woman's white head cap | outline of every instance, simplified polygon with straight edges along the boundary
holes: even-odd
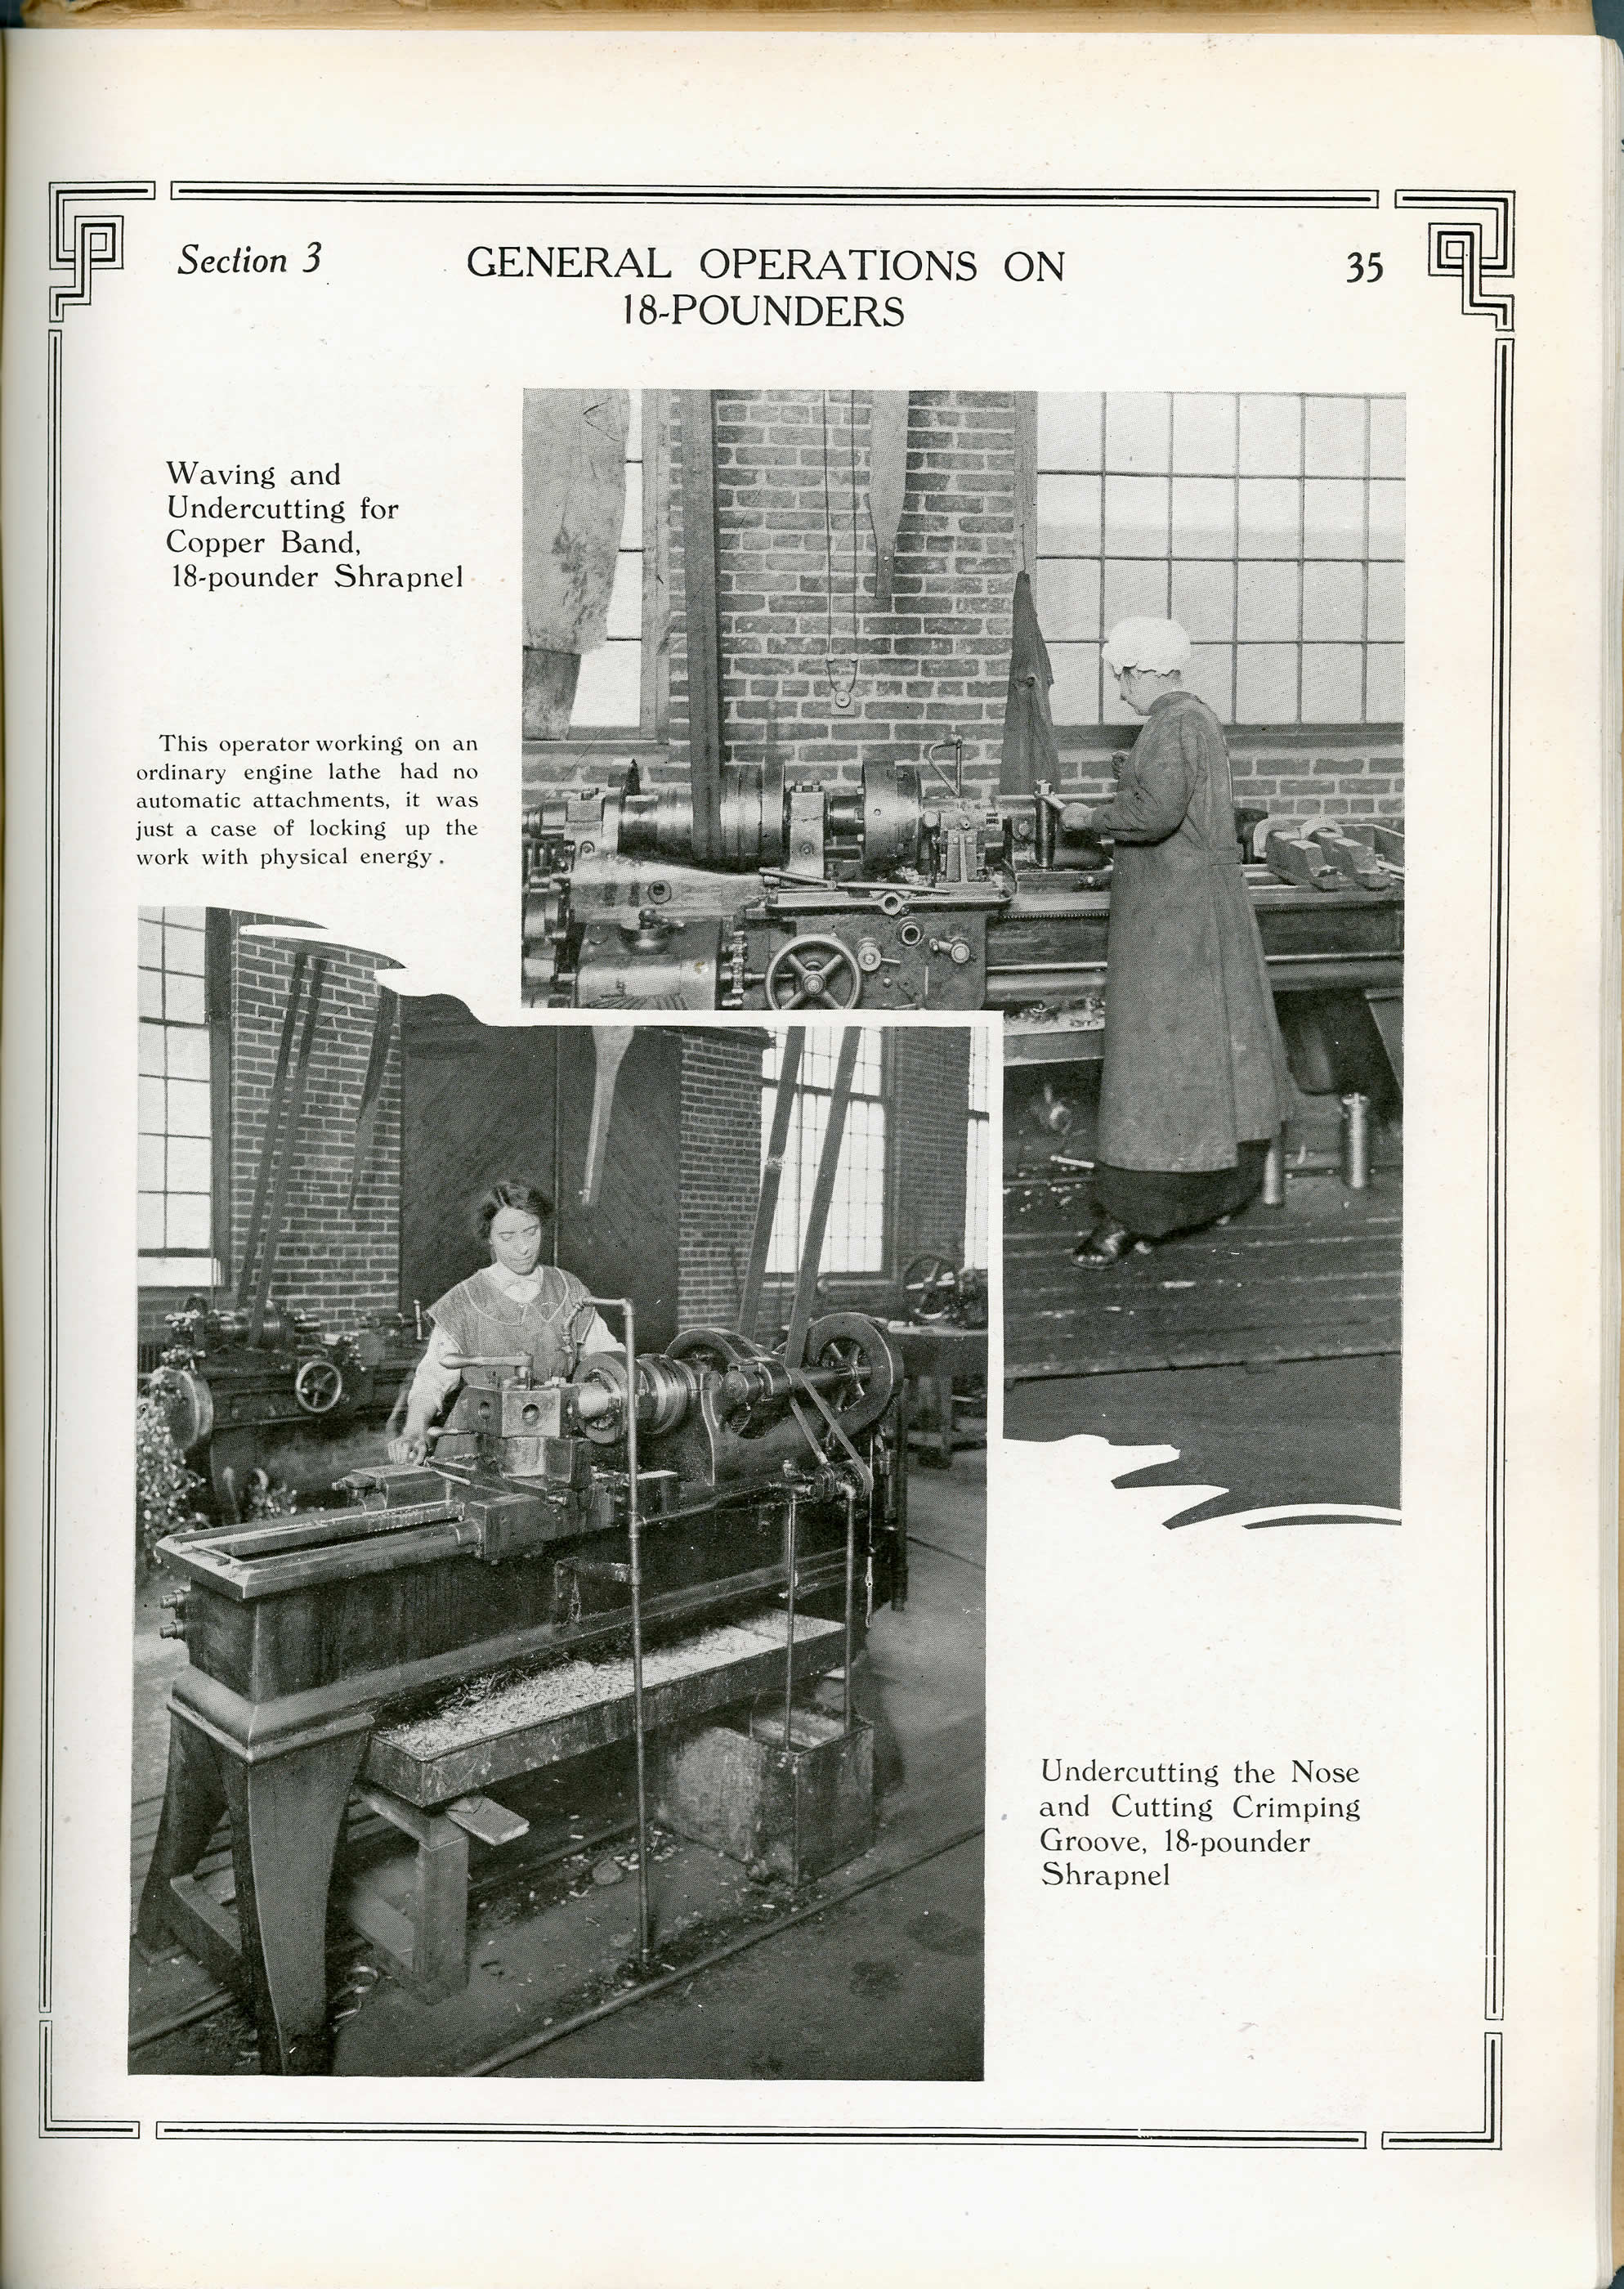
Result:
[[[1171,619],[1143,617],[1126,618],[1113,626],[1104,645],[1104,662],[1114,673],[1134,668],[1153,675],[1181,672],[1190,661],[1192,646],[1185,629]]]

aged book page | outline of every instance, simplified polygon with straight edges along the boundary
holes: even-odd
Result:
[[[780,2279],[1286,2277],[1586,2283],[1609,2275],[1617,1036],[1616,78],[1610,45],[1567,38],[920,36],[832,32],[129,36],[10,42],[6,299],[8,1622],[4,1882],[8,2281],[56,2283]]]

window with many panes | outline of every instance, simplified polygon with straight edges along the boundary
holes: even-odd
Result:
[[[990,1119],[991,1037],[984,1028],[971,1028],[969,1038],[968,1113],[967,1134],[964,1261],[967,1267],[987,1268],[990,1247],[991,1122]]]
[[[144,1281],[211,1284],[219,1276],[213,1248],[213,1190],[214,1121],[211,1023],[208,997],[206,914],[201,908],[142,909],[139,921],[139,1061],[138,1133],[138,1247]]]
[[[657,734],[663,708],[659,683],[663,658],[657,622],[664,602],[658,516],[664,462],[660,395],[656,391],[631,391],[625,469],[625,506],[604,643],[583,656],[571,719],[571,733],[597,737],[609,730],[632,736]]]
[[[1115,392],[1040,395],[1023,403],[1035,473],[1035,597],[1054,671],[1053,719],[1063,730],[1134,721],[1102,659],[1102,640],[1118,620],[1134,616],[1170,617],[1185,626],[1195,650],[1184,679],[1226,722],[1256,726],[1397,724],[1403,717],[1405,402],[1387,395]]]
[[[862,1029],[821,1263],[823,1273],[882,1273],[885,1268],[886,1112],[884,1102],[884,1035],[877,1030]],[[842,1028],[808,1026],[804,1038],[768,1272],[792,1277],[798,1268],[832,1093]],[[779,1039],[776,1035],[763,1054],[762,1159],[767,1156],[779,1068]]]

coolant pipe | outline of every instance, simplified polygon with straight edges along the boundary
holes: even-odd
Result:
[[[644,1709],[638,1438],[634,1384],[636,1350],[634,1303],[628,1297],[587,1299],[595,1308],[617,1310],[622,1319],[625,1355],[628,1368],[628,1400],[626,1409],[628,1572],[631,1600],[633,1689],[636,1776],[638,1960],[640,1974],[648,1975],[650,1956],[646,1747]]]

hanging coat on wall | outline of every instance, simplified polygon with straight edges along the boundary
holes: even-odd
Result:
[[[630,418],[630,394],[623,390],[531,390],[524,393],[522,448],[523,488],[524,737],[560,738],[569,730],[582,655],[603,642],[625,509],[625,455]]]
[[[1272,1137],[1285,1116],[1289,1082],[1256,922],[1241,869],[1227,751],[1216,715],[1194,694],[1177,690],[1157,698],[1124,768],[1113,801],[1091,814],[1091,830],[1115,837],[1106,986],[1106,1016],[1097,1145],[1099,1160],[1126,1169],[1190,1172],[1236,1167],[1238,1142]]]
[[[1006,794],[1031,794],[1037,781],[1055,782],[1060,772],[1049,694],[1053,678],[1050,661],[1038,620],[1030,575],[1023,570],[1016,577],[1014,597],[1012,645],[1001,758],[1000,792]]]

